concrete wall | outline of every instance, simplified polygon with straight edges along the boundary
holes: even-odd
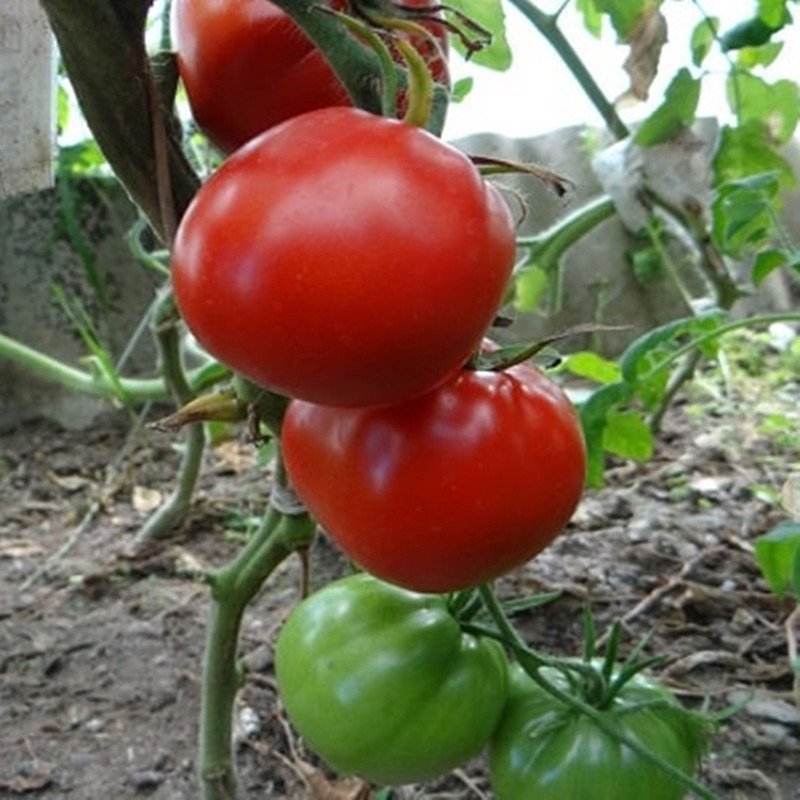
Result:
[[[63,201],[56,189],[17,197],[0,203],[0,332],[76,367],[87,351],[75,327],[56,300],[52,288],[54,284],[82,304],[97,323],[101,339],[118,359],[153,297],[154,276],[134,260],[122,238],[136,218],[135,210],[120,189],[111,185],[98,189],[86,181],[73,185],[72,199],[81,236],[94,253],[94,262],[107,295],[108,308],[104,310],[93,289],[84,264],[66,230]],[[44,416],[69,427],[84,427],[107,403],[64,389],[0,358],[0,429],[19,420]],[[142,346],[125,372],[152,370],[153,357],[147,332]]]

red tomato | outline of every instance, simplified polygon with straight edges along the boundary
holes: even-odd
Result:
[[[308,111],[325,107],[351,105],[347,93],[323,55],[287,14],[267,0],[176,0],[174,5],[173,30],[178,66],[197,124],[222,151],[231,152],[259,133],[287,119]],[[448,83],[446,59],[447,35],[443,26],[426,22],[427,27],[439,42],[442,52],[436,51],[429,41],[412,39],[431,67],[434,79]],[[434,0],[405,0],[409,7],[433,6]],[[330,4],[341,9],[346,3],[336,0]]]
[[[350,108],[329,108],[299,116],[261,135],[230,157],[199,191],[179,227],[173,251],[173,281],[178,303],[188,327],[212,355],[252,381],[285,395],[331,405],[358,406],[399,403],[425,393],[459,370],[480,342],[501,301],[514,263],[515,237],[510,212],[499,192],[482,178],[466,156],[417,127]]]
[[[358,565],[382,579],[421,592],[449,592],[491,580],[526,562],[551,542],[572,515],[582,491],[586,456],[579,422],[570,401],[557,385],[533,368],[521,365],[502,372],[463,371],[433,392],[409,404],[379,409],[335,409],[298,401],[290,403],[282,428],[282,446],[288,473],[298,493],[322,526]]]

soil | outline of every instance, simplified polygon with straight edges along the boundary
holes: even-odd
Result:
[[[259,516],[269,482],[269,469],[243,432],[210,448],[189,518],[170,539],[133,558],[125,552],[152,508],[168,494],[179,455],[173,437],[144,428],[133,434],[127,416],[112,413],[86,432],[67,432],[43,421],[20,425],[0,438],[0,796],[33,798],[197,800],[196,764],[199,686],[208,596],[202,573],[231,559]],[[499,584],[508,597],[559,590],[557,601],[517,617],[525,638],[536,648],[568,656],[580,653],[583,608],[591,603],[601,634],[615,618],[623,621],[622,653],[650,633],[644,653],[665,656],[653,672],[689,706],[719,712],[735,703],[738,711],[720,727],[700,776],[719,798],[800,800],[800,715],[795,701],[784,624],[793,604],[770,594],[753,559],[753,539],[786,518],[775,495],[800,458],[797,435],[765,422],[782,416],[797,425],[798,389],[755,397],[751,382],[721,389],[707,385],[675,404],[666,416],[653,458],[644,464],[612,463],[605,489],[589,490],[568,530],[543,554]],[[236,748],[242,798],[367,798],[371,790],[357,781],[338,781],[304,748],[281,713],[273,679],[272,646],[282,620],[298,599],[301,581],[300,558],[292,557],[275,572],[246,617],[240,649],[250,671],[237,703]],[[434,783],[395,790],[393,798],[491,798],[481,758]],[[310,552],[312,589],[345,572],[346,562],[322,534]]]

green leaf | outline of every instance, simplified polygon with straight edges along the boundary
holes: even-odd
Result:
[[[612,411],[607,414],[603,438],[603,445],[605,450],[621,457],[641,461],[645,461],[651,457],[653,452],[653,438],[650,429],[642,417],[641,413],[633,410],[626,411]]]
[[[698,67],[702,64],[712,48],[714,41],[719,29],[719,19],[715,17],[710,17],[700,21],[695,27],[691,35],[690,44],[693,64]]]
[[[593,351],[580,351],[566,356],[562,363],[562,367],[574,375],[595,381],[601,384],[607,384],[617,382],[621,379],[621,372],[619,366],[614,362],[604,358]]]
[[[732,75],[728,81],[727,90],[730,107],[737,112],[741,124],[763,121],[766,126],[772,141],[779,145],[785,144],[790,140],[800,118],[800,87],[793,81],[785,79],[770,84],[752,74],[740,72]]]
[[[752,270],[752,279],[755,286],[759,286],[769,275],[777,269],[788,263],[788,257],[785,252],[778,250],[765,250],[757,254]]]
[[[767,67],[773,63],[781,52],[783,48],[783,42],[770,42],[757,47],[745,47],[740,49],[737,61],[740,68],[747,70],[760,66]]]
[[[491,43],[472,55],[470,60],[479,65],[500,71],[508,70],[512,62],[512,54],[506,38],[504,11],[500,0],[448,0],[447,6],[462,13],[490,34],[492,38]],[[450,38],[456,50],[466,57],[466,49],[457,36]],[[458,16],[452,14],[447,18],[464,30],[463,22],[459,21]],[[470,31],[465,29],[466,34],[470,35]]]
[[[772,146],[767,135],[765,124],[759,120],[752,120],[740,127],[723,126],[713,164],[715,178],[714,183],[717,187],[725,182],[763,173],[777,173],[782,188],[791,188],[796,184],[792,168]]]
[[[531,312],[538,309],[549,282],[549,276],[545,270],[535,266],[526,268],[517,275],[515,282],[515,307],[519,310],[525,312]]]
[[[467,77],[457,80],[452,88],[450,98],[452,102],[457,103],[462,102],[471,91],[474,84],[474,79],[471,77]]]
[[[757,537],[754,541],[756,559],[764,577],[771,590],[779,597],[791,591],[800,598],[800,577],[798,573],[800,556],[800,522],[792,521],[784,521],[764,535]]]
[[[775,202],[779,189],[779,179],[777,173],[769,172],[725,183],[717,189],[712,200],[712,238],[724,253],[735,258],[740,258],[767,244],[775,228]]]
[[[758,47],[769,42],[773,34],[777,32],[783,27],[783,23],[776,25],[767,24],[760,16],[756,16],[735,26],[720,37],[720,45],[724,51],[736,50],[746,47]]]
[[[775,29],[779,28],[788,22],[790,18],[786,9],[786,0],[758,0],[758,5],[757,16],[767,25]]]
[[[608,15],[612,25],[621,41],[626,41],[643,16],[661,4],[661,0],[594,0],[594,4],[597,10]]]
[[[583,15],[583,19],[584,27],[593,35],[597,38],[600,38],[602,31],[602,15],[597,6],[595,0],[576,0],[576,10]]]
[[[59,83],[57,90],[57,130],[59,134],[63,133],[69,123],[71,107],[71,102],[67,90]]]
[[[652,146],[668,140],[693,122],[699,100],[701,81],[692,77],[688,69],[683,68],[678,71],[665,91],[664,101],[642,124],[635,136],[635,143],[644,147]]]
[[[587,486],[598,488],[603,486],[604,460],[604,433],[608,416],[617,406],[630,400],[632,396],[631,386],[623,382],[616,382],[602,387],[590,395],[579,407],[579,412],[587,450]]]

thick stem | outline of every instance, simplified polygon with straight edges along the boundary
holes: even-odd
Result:
[[[117,387],[101,372],[89,372],[73,367],[0,333],[0,357],[14,362],[46,379],[73,390],[94,396],[111,399],[117,397]],[[133,402],[141,402],[165,400],[170,396],[169,390],[163,378],[147,379],[119,378],[119,384],[122,388],[127,399]],[[188,373],[187,378],[193,392],[208,388],[228,376],[230,372],[219,364],[198,368]]]
[[[283,513],[270,504],[256,533],[234,560],[211,576],[212,606],[206,644],[202,688],[200,738],[200,775],[204,800],[233,800],[236,796],[236,780],[232,749],[232,737],[235,699],[241,681],[237,668],[237,644],[243,615],[248,605],[277,566],[292,553],[308,549],[317,528],[314,520],[305,512],[293,514]],[[279,451],[276,460],[273,482],[288,491]]]
[[[580,57],[558,27],[557,22],[557,15],[546,14],[528,0],[509,0],[512,4],[529,20],[556,51],[599,113],[610,131],[619,140],[627,138],[629,131],[618,115],[613,105],[608,99],[591,74]]]

